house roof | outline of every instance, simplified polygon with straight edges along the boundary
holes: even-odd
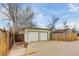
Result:
[[[70,29],[58,29],[60,30],[56,30],[53,32],[51,33],[63,33],[69,30]]]

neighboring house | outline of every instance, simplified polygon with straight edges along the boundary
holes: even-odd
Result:
[[[40,41],[46,40],[50,40],[50,30],[49,29],[41,28],[26,28],[24,31],[24,41],[27,42]]]
[[[51,33],[62,33],[73,32],[69,29],[59,29],[57,30],[56,30],[53,32]]]
[[[52,40],[76,40],[77,38],[77,33],[73,32],[71,31],[73,30],[67,29],[61,29],[57,30],[56,29],[53,33],[52,31]]]

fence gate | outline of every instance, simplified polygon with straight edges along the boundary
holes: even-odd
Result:
[[[15,34],[15,42],[24,42],[24,34]]]

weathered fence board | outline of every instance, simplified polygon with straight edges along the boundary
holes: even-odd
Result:
[[[8,38],[9,34],[10,33],[6,32],[0,31],[0,56],[7,55],[9,51],[9,36]]]
[[[52,33],[52,40],[59,40],[70,41],[77,40],[77,34],[75,33],[70,32],[72,33]]]

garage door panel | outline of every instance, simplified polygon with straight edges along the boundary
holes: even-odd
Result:
[[[28,39],[29,43],[31,41],[38,41],[38,32],[28,32]]]
[[[48,39],[47,36],[48,33],[46,32],[43,33],[42,31],[40,34],[40,40],[47,40]]]

